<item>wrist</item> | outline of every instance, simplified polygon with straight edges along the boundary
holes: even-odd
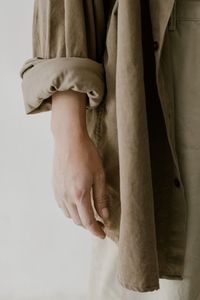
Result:
[[[52,102],[51,126],[52,133],[55,139],[59,138],[63,138],[70,137],[77,138],[87,135],[86,116],[86,108],[85,110],[86,95],[82,93],[75,92],[70,90],[65,92],[58,92],[52,96]]]
[[[80,130],[82,131],[77,131],[69,132],[67,131],[62,133],[58,132],[54,134],[53,135],[54,144],[55,148],[60,153],[72,153],[81,147],[79,146],[87,141],[88,141],[89,137],[88,133],[86,131]]]
[[[66,142],[80,140],[86,137],[88,137],[88,133],[86,127],[84,128],[77,126],[71,127],[73,126],[63,126],[62,128],[58,128],[52,127],[51,129],[52,135],[55,141],[60,142]]]

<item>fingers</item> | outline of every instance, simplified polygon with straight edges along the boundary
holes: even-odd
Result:
[[[71,203],[68,202],[67,205],[67,207],[71,217],[76,225],[83,225],[80,218],[77,208],[75,204]]]
[[[101,238],[105,238],[105,233],[103,229],[104,224],[96,220],[92,206],[91,195],[90,191],[91,191],[92,182],[91,180],[90,189],[91,190],[83,188],[84,184],[83,183],[82,188],[71,188],[71,190],[58,189],[57,185],[54,185],[54,192],[58,205],[62,210],[67,217],[72,219],[75,224],[82,226],[87,229],[93,234]],[[99,177],[98,174],[95,178],[94,187],[94,204],[97,211],[103,217],[102,210],[106,208],[105,187],[105,182],[101,175]]]
[[[54,195],[55,198],[59,207],[60,208],[61,208],[64,213],[67,216],[65,217],[71,218],[69,211],[67,208],[66,204],[65,206],[65,201],[62,201],[62,199],[59,194],[59,192],[56,186],[56,184],[55,186],[52,178],[52,183]]]
[[[87,229],[93,234],[99,237],[104,238],[105,238],[105,234],[102,228],[103,224],[95,219],[91,201],[91,196],[89,191],[85,192],[82,192],[76,193],[76,196],[74,195],[70,197],[66,197],[66,193],[62,198],[57,197],[58,206],[59,206],[67,217],[71,218],[76,225],[79,225]]]
[[[66,216],[66,217],[71,218],[71,216],[68,209],[67,208],[63,202],[62,201],[59,205],[59,206],[62,210]]]
[[[107,219],[109,217],[109,213],[107,200],[106,189],[106,183],[105,174],[102,170],[102,172],[96,173],[96,175],[94,177],[93,190],[92,188],[93,195],[94,205],[97,212],[103,219]]]
[[[59,197],[57,197],[58,206],[62,209],[64,213],[68,218],[72,218],[74,222],[77,225],[81,225],[82,227],[82,223],[77,210],[76,205],[72,202],[67,201],[66,197],[62,197],[61,201]]]
[[[94,216],[94,212],[92,207],[90,191],[86,191],[82,193],[82,195],[78,198],[76,200],[77,209],[82,222],[83,226],[87,229],[93,234],[98,236],[102,238],[105,238],[105,233],[102,228],[100,224],[101,223],[97,221]]]

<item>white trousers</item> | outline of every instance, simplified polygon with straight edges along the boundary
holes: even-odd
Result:
[[[182,2],[181,11],[176,11],[177,16],[176,23],[177,25],[175,31],[167,31],[168,36],[171,44],[172,74],[174,83],[175,127],[177,150],[188,206],[188,224],[184,280],[160,279],[160,289],[152,292],[141,293],[125,289],[118,282],[116,278],[116,272],[118,249],[116,244],[109,238],[102,240],[92,235],[92,258],[90,269],[90,275],[87,300],[200,300],[200,1],[194,1],[188,0],[186,1],[178,0]]]

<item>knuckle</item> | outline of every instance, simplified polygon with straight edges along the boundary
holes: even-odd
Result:
[[[75,205],[79,205],[83,203],[83,198],[81,197],[75,197],[74,200]]]
[[[100,204],[101,206],[101,198],[97,197],[99,196],[94,196],[95,204],[99,206]]]
[[[75,186],[74,191],[73,195],[74,193],[74,198],[76,203],[79,202],[77,203],[81,202],[82,198],[83,200],[83,197],[87,191],[88,190],[84,187],[76,187]]]
[[[65,201],[66,205],[71,207],[72,208],[76,207],[76,203],[74,198],[72,197],[67,197],[69,198],[65,198]]]
[[[100,206],[105,205],[105,204],[107,201],[107,196],[106,195],[102,195],[101,197],[96,196],[95,199],[97,205]]]
[[[103,206],[106,202],[107,204],[108,197],[107,199],[107,195],[106,195],[102,196],[102,197],[100,201],[100,202]]]
[[[86,221],[84,225],[85,227],[90,228],[94,226],[95,222],[93,219],[90,219]]]

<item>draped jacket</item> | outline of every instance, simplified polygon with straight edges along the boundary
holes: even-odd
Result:
[[[32,34],[32,56],[26,59],[20,70],[25,111],[27,115],[50,111],[53,92],[71,89],[87,94],[86,118],[88,133],[95,144],[102,160],[106,176],[107,195],[110,212],[110,217],[105,223],[105,232],[118,246],[117,278],[123,287],[135,291],[145,292],[159,289],[159,278],[182,279],[185,249],[185,238],[187,214],[185,194],[175,144],[174,123],[173,84],[170,74],[170,50],[168,38],[168,30],[173,30],[173,12],[175,0],[149,0],[153,42],[149,47],[154,46],[156,92],[151,93],[151,97],[145,91],[142,34],[141,0],[34,0]],[[94,209],[96,219],[101,219]]]

